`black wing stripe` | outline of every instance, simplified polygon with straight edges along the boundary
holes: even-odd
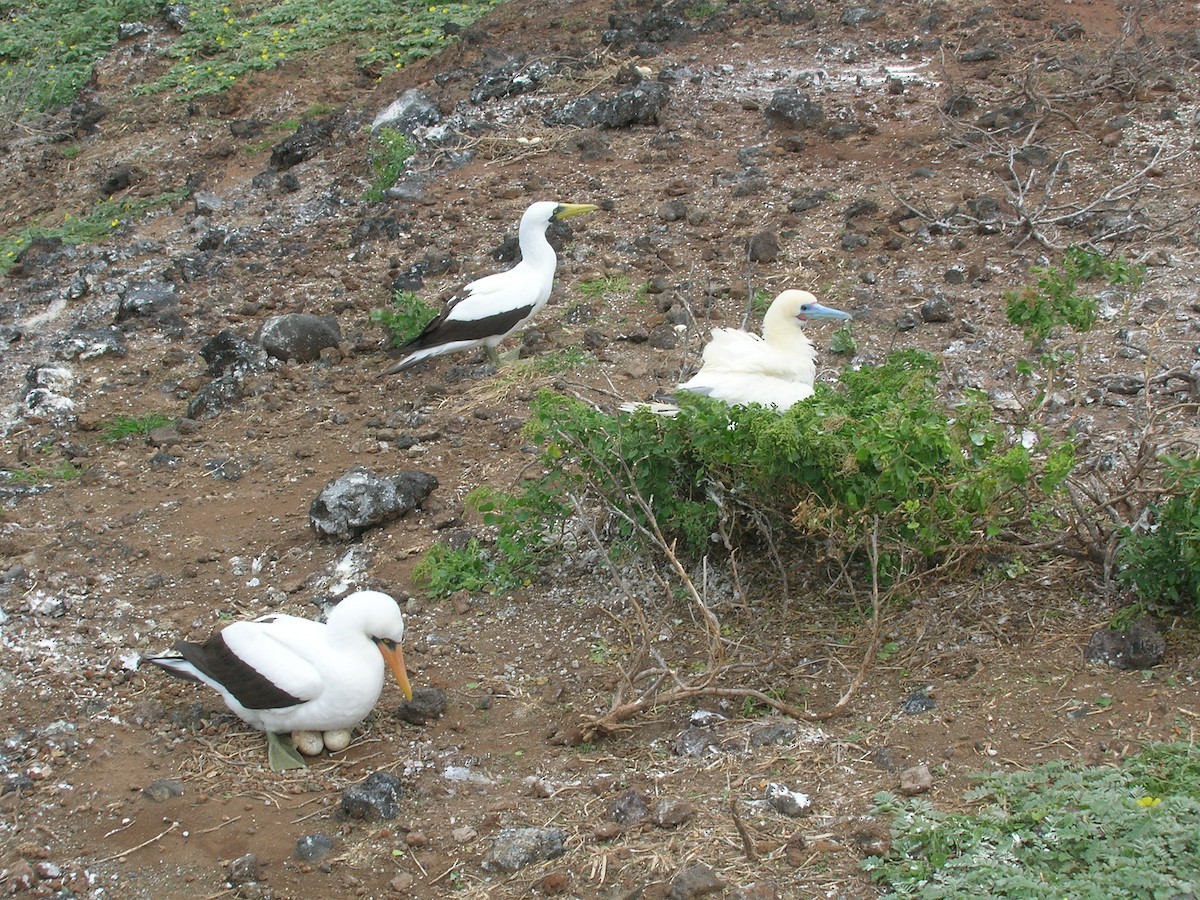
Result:
[[[506,334],[515,328],[526,318],[532,314],[535,307],[532,304],[484,318],[469,321],[459,320],[443,320],[434,328],[428,328],[420,335],[401,348],[401,352],[409,352],[461,341],[478,341],[489,337]]]
[[[202,644],[185,641],[176,642],[175,649],[200,672],[223,685],[244,708],[251,709],[273,709],[294,706],[303,701],[279,687],[234,653],[226,644],[220,632]]]

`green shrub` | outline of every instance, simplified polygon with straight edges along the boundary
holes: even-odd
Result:
[[[107,424],[104,430],[104,436],[107,441],[115,442],[134,435],[145,435],[157,428],[170,424],[174,419],[160,413],[151,413],[140,417],[122,416],[117,416]]]
[[[1148,511],[1152,524],[1148,530],[1126,529],[1117,556],[1119,581],[1135,589],[1141,599],[1153,607],[1188,607],[1194,615],[1200,615],[1200,460],[1167,457],[1164,485],[1170,493],[1161,502],[1151,505]]]
[[[397,182],[414,150],[411,142],[406,135],[396,129],[386,127],[373,134],[368,145],[368,163],[371,174],[371,186],[364,195],[364,200],[371,203],[376,203],[383,199],[385,192]]]
[[[399,347],[421,333],[425,326],[437,315],[437,311],[412,291],[395,291],[392,297],[390,308],[372,310],[368,316],[371,322],[382,327],[389,332],[392,346]]]
[[[1054,761],[1027,772],[991,774],[966,799],[979,807],[969,813],[940,813],[924,800],[902,800],[885,793],[877,796],[877,812],[892,816],[892,844],[886,857],[869,857],[862,866],[895,897],[944,898],[1080,898],[1189,896],[1200,879],[1200,751],[1188,744],[1156,745],[1125,761],[1121,768],[1077,767]]]

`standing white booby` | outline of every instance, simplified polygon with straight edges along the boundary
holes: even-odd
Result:
[[[509,270],[484,277],[469,283],[447,302],[439,314],[427,324],[421,334],[393,352],[408,354],[382,374],[389,375],[402,371],[425,359],[447,353],[483,346],[491,359],[496,360],[495,348],[507,336],[521,327],[542,309],[550,295],[557,263],[555,251],[545,236],[549,223],[599,209],[595,204],[577,204],[543,201],[533,203],[522,216],[519,229],[520,262]]]
[[[400,646],[404,633],[404,620],[394,599],[385,593],[367,590],[349,594],[330,611],[325,624],[281,613],[231,624],[201,644],[181,640],[174,645],[180,656],[143,657],[174,675],[211,686],[221,694],[227,706],[245,722],[268,733],[269,760],[274,770],[304,766],[303,762],[279,736],[279,732],[291,732],[294,740],[317,754],[322,748],[308,732],[323,732],[343,747],[348,743],[340,733],[358,724],[373,709],[382,691],[385,662],[408,700],[412,695]]]
[[[761,337],[738,329],[715,328],[703,352],[701,369],[689,380],[678,385],[676,389],[710,397],[732,405],[758,403],[782,412],[812,395],[816,372],[814,347],[803,331],[803,324],[811,319],[824,318],[848,320],[851,314],[819,304],[813,295],[805,291],[787,290],[777,296],[764,317]],[[628,410],[644,406],[659,414],[673,415],[679,409],[669,404],[626,404],[622,408]]]

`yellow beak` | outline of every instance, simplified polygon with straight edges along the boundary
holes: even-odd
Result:
[[[599,209],[599,206],[592,204],[579,204],[565,203],[558,206],[553,216],[554,220],[561,220],[569,217],[594,211]]]
[[[389,645],[379,641],[377,645],[387,665],[394,677],[406,699],[411,700],[413,695],[406,671],[402,651],[399,645]]]

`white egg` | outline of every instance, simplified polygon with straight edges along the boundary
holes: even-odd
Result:
[[[291,737],[299,752],[307,756],[315,756],[320,754],[325,746],[322,733],[318,731],[297,730],[292,732]]]
[[[347,748],[351,741],[351,731],[348,729],[338,729],[324,732],[323,738],[325,747],[331,752],[338,752]]]

